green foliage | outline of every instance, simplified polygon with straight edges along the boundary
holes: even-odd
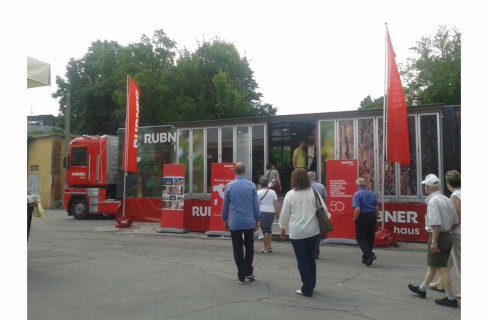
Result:
[[[416,104],[421,105],[440,103],[448,105],[461,104],[461,33],[455,28],[449,31],[446,26],[440,26],[434,37],[423,37],[417,42],[417,46],[410,48],[417,56],[416,58],[408,58],[406,66],[400,66],[401,74],[404,82],[406,99],[408,105]]]
[[[376,109],[383,109],[384,105],[384,96],[382,96],[373,100],[369,94],[368,96],[361,101],[359,110]]]
[[[81,59],[69,59],[66,69],[65,79],[57,77],[56,82],[58,89],[52,96],[59,99],[61,119],[66,114],[66,93],[71,90],[71,129],[74,134],[116,134],[118,128],[123,127],[126,113],[126,93],[127,75],[131,76],[139,86],[141,91],[140,102],[140,126],[161,125],[169,122],[219,119],[263,115],[275,115],[277,110],[271,104],[262,104],[261,99],[262,95],[257,91],[258,86],[253,77],[253,73],[246,58],[242,58],[234,45],[217,39],[200,43],[195,52],[185,50],[177,51],[176,42],[168,37],[163,30],[156,30],[151,39],[144,34],[139,42],[123,46],[114,41],[96,41],[92,43],[87,52]]]

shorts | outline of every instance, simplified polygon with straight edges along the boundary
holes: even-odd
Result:
[[[263,233],[272,233],[272,225],[274,221],[275,212],[261,212],[261,216],[260,223],[261,229]]]
[[[438,248],[441,252],[437,254],[432,253],[431,249],[432,235],[430,232],[429,236],[427,254],[427,261],[429,267],[440,268],[447,267],[447,265],[451,250],[452,246],[452,240],[450,232],[440,232],[438,239]]]

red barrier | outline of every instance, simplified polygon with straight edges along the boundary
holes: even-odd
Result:
[[[184,219],[184,227],[193,232],[205,232],[209,230],[209,226],[211,217],[211,204],[210,200],[193,199],[185,200]]]

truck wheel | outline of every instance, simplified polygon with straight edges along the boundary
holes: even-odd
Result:
[[[86,200],[83,198],[79,198],[75,200],[74,200],[71,206],[71,212],[73,217],[78,220],[83,220],[88,218],[88,206]]]

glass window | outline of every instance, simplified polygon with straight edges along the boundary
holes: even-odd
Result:
[[[249,135],[249,126],[237,126],[236,145],[236,162],[242,162],[246,167],[246,177],[250,180],[250,173],[252,169],[250,166],[250,158]]]
[[[204,138],[204,128],[200,129],[193,129],[192,132],[192,183],[191,193],[204,193]]]
[[[400,196],[414,196],[418,195],[417,188],[418,185],[417,172],[416,133],[416,122],[414,116],[409,116],[408,119],[409,139],[410,149],[410,165],[404,166],[400,166]]]
[[[252,127],[252,182],[258,183],[260,178],[264,173],[265,165],[264,160],[265,162],[264,137],[264,125],[256,125]]]
[[[326,166],[327,160],[335,160],[335,121],[320,121],[320,140],[321,146],[320,144],[321,163],[322,161],[321,168],[321,183],[325,185],[326,183]]]
[[[71,159],[71,166],[86,166],[87,164],[87,149],[88,148],[85,147],[81,148],[72,148]]]
[[[339,123],[339,160],[346,159],[355,159],[354,150],[354,125],[353,120],[340,120]]]
[[[188,192],[189,190],[190,177],[189,172],[189,164],[190,142],[189,135],[190,133],[188,129],[179,129],[178,132],[178,164],[185,164],[185,191]]]
[[[359,177],[364,178],[367,182],[367,188],[372,191],[375,191],[375,160],[374,137],[374,119],[358,119],[358,163]]]
[[[378,143],[379,143],[378,147],[379,151],[378,153],[379,157],[379,186],[380,194],[383,190],[383,173],[384,165],[383,142],[383,119],[378,117]],[[396,172],[394,163],[386,163],[385,178],[385,190],[384,195],[392,195],[392,196],[396,195],[396,183],[395,172]]]
[[[438,138],[438,130],[437,115],[421,115],[420,118],[421,152],[421,174],[422,180],[426,175],[430,174],[434,174],[440,178],[439,173],[439,161]],[[426,196],[424,189],[423,191],[423,195]]]
[[[206,156],[207,162],[206,160],[207,174],[207,192],[210,193],[211,187],[211,173],[212,163],[218,163],[218,128],[207,128],[207,152]]]
[[[222,130],[222,163],[232,163],[234,162],[233,155],[234,146],[233,145],[233,127],[223,127]]]

